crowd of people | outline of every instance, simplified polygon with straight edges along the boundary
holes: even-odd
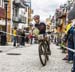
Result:
[[[62,50],[62,53],[66,53],[66,55],[63,59],[64,61],[65,59],[67,63],[72,64],[73,64],[72,72],[75,72],[75,53],[71,50],[75,50],[75,19],[71,19],[73,20],[69,19],[68,22],[68,23],[65,29],[65,33],[63,34],[64,36],[63,37],[59,37],[60,39],[59,40],[61,41],[58,41],[58,44],[57,43],[56,41],[57,46],[58,45],[61,45],[60,46]]]
[[[33,41],[32,37],[33,35],[32,32],[34,30],[29,28],[29,27],[21,29],[17,29],[15,26],[14,29],[12,31],[13,34],[12,35],[13,46],[25,46],[25,43],[29,43],[32,44],[32,39]]]

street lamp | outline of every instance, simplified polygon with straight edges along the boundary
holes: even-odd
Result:
[[[7,31],[7,10],[8,0],[4,0],[5,12],[6,16],[5,14],[5,32],[8,32]],[[5,40],[7,44],[7,34],[5,33],[5,35],[6,39]]]

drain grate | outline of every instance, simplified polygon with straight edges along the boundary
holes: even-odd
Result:
[[[19,53],[7,53],[7,55],[22,55]]]
[[[0,50],[0,53],[4,51]]]

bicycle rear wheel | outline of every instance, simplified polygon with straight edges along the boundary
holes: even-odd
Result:
[[[45,66],[47,62],[47,57],[46,50],[45,46],[46,48],[45,44],[40,44],[39,49],[39,55],[40,61],[43,66]]]

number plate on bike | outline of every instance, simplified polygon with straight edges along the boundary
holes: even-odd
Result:
[[[44,38],[43,34],[39,35],[38,36],[38,40],[44,39]]]

